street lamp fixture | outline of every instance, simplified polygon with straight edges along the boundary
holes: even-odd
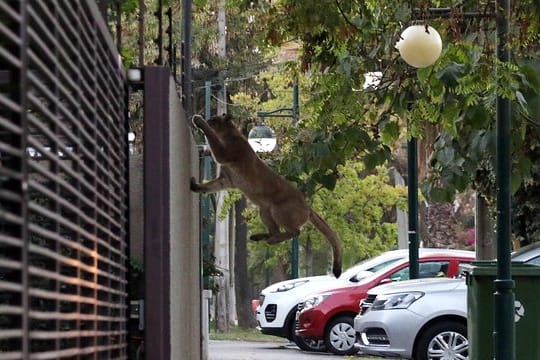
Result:
[[[250,131],[248,135],[248,142],[255,152],[272,152],[275,148],[277,144],[277,140],[274,131],[270,128],[263,124],[260,124],[253,127]]]
[[[439,58],[442,51],[442,41],[438,32],[432,27],[426,24],[427,25],[414,25],[410,26],[404,30],[395,46],[399,52],[404,61],[416,68],[424,68],[433,65],[437,60]]]

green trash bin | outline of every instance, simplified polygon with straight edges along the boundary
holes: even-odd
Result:
[[[496,262],[490,261],[477,261],[463,268],[467,276],[468,292],[468,326],[469,360],[494,360],[493,332],[494,328],[494,282],[497,273]],[[540,359],[540,267],[521,263],[513,262],[511,270],[515,286],[514,290],[515,298],[515,340],[516,360],[527,360]]]

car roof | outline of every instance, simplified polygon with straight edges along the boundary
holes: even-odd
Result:
[[[396,249],[394,250],[390,250],[379,255],[365,260],[352,266],[343,272],[340,277],[342,279],[348,279],[354,276],[363,269],[367,269],[381,263],[394,259],[398,261],[408,261],[409,249]],[[446,255],[450,253],[455,254],[462,254],[462,256],[475,256],[473,251],[454,249],[428,248],[418,248],[419,256],[424,255]]]
[[[475,252],[467,250],[447,249],[433,249],[436,251],[419,251],[419,260],[425,260],[450,257],[453,258],[464,258],[474,260],[475,258]],[[374,275],[385,272],[401,264],[410,262],[408,256],[391,264],[377,272]]]
[[[367,294],[371,295],[407,291],[435,291],[443,287],[452,287],[455,289],[466,283],[464,278],[451,278],[441,277],[439,278],[427,278],[406,280],[402,281],[385,284],[374,287],[368,290]]]
[[[472,261],[475,259],[475,251],[452,249],[430,249],[427,251],[419,251],[419,260],[442,259],[447,258],[460,259],[464,259]],[[404,258],[392,263],[369,276],[362,279],[357,283],[353,285],[349,285],[338,288],[343,288],[353,286],[357,286],[368,283],[397,267],[409,262],[408,256]],[[333,290],[337,290],[337,288]]]
[[[530,244],[519,249],[512,253],[512,261],[519,261],[526,262],[530,261],[530,260],[540,256],[540,242],[536,242],[531,244]]]

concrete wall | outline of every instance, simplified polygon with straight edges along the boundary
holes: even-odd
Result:
[[[169,91],[170,105],[170,142],[171,202],[170,206],[171,222],[171,250],[170,255],[171,269],[171,332],[172,344],[171,359],[201,359],[201,306],[200,261],[199,226],[199,196],[189,190],[190,176],[198,176],[198,151],[191,137],[191,133],[178,97],[175,90],[175,85],[171,78]]]
[[[144,226],[143,213],[144,209],[143,204],[143,159],[141,154],[130,154],[129,163],[129,194],[130,204],[129,208],[130,236],[130,244],[129,248],[130,252],[130,258],[139,262],[143,262],[143,236]]]
[[[152,360],[201,359],[201,301],[199,227],[199,197],[189,190],[190,176],[198,174],[198,152],[192,140],[190,130],[168,69],[160,67],[145,67],[144,75],[144,220],[145,302],[145,352]]]

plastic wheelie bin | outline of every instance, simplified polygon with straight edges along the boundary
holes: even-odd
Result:
[[[494,360],[494,345],[493,341],[494,319],[494,282],[497,273],[496,262],[492,261],[477,261],[464,267],[468,286],[468,326],[469,360]],[[540,267],[517,262],[513,262],[511,266],[512,278],[515,283],[514,293],[515,297],[515,340],[516,360],[527,360],[540,359]]]

